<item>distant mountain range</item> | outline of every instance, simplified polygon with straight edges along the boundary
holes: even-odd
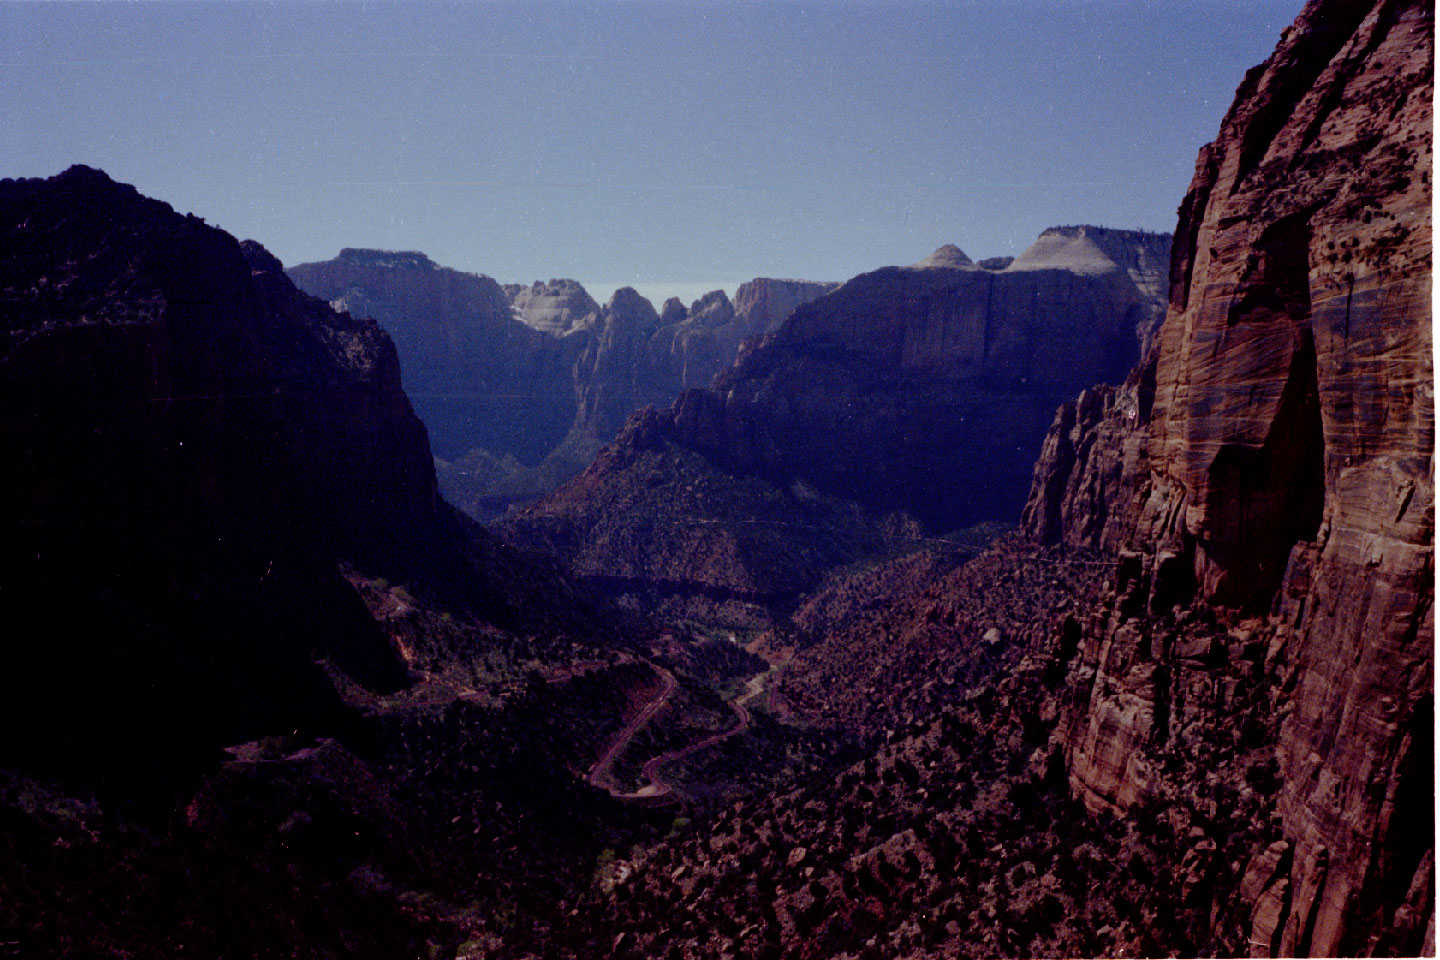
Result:
[[[686,390],[668,410],[638,415],[582,475],[505,525],[505,536],[555,551],[580,573],[614,589],[690,597],[692,605],[730,604],[724,616],[739,627],[766,621],[753,605],[778,609],[834,566],[987,521],[1013,522],[1024,503],[1030,472],[1056,407],[1090,383],[1121,381],[1164,315],[1170,239],[1164,235],[1086,227],[1048,229],[1017,259],[981,266],[950,245],[910,268],[890,267],[856,277],[838,289],[799,307],[773,332],[742,347],[738,361],[707,390]]]
[[[1311,0],[1265,63],[1246,75],[1214,141],[1201,149],[1173,238],[1080,225],[1047,229],[1021,257],[974,262],[956,246],[834,286],[768,279],[659,310],[627,288],[600,306],[573,280],[513,287],[439,267],[422,254],[356,250],[295,272],[326,296],[302,293],[273,256],[87,167],[0,185],[0,724],[0,956],[789,960],[1094,956],[1434,956],[1435,950],[1433,147],[1434,5],[1423,0]],[[488,470],[470,511],[508,506],[496,483],[536,492],[599,449],[582,473],[486,529],[442,498],[431,443],[443,469]]]
[[[539,498],[581,470],[631,413],[649,404],[667,405],[686,387],[705,386],[735,359],[741,341],[775,329],[798,306],[835,288],[837,284],[760,278],[740,286],[733,304],[723,291],[710,292],[688,308],[673,298],[659,311],[631,288],[622,288],[602,307],[576,281],[562,279],[503,287],[490,278],[440,267],[421,253],[346,249],[334,260],[291,267],[288,273],[299,287],[357,315],[375,318],[395,340],[406,388],[429,431],[444,495],[473,516],[487,519]]]

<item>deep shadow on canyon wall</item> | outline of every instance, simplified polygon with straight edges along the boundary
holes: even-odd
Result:
[[[1167,789],[1148,760],[1182,729],[1171,705],[1189,695],[1186,719],[1199,732],[1222,716],[1227,671],[1240,668],[1223,650],[1197,655],[1163,636],[1164,615],[1183,609],[1218,617],[1273,687],[1282,839],[1255,853],[1241,881],[1252,949],[1258,955],[1407,954],[1434,949],[1433,778],[1433,381],[1430,302],[1432,170],[1433,6],[1414,2],[1350,3],[1314,0],[1285,34],[1272,58],[1248,74],[1215,142],[1202,149],[1176,232],[1169,314],[1151,350],[1121,388],[1097,388],[1062,408],[1045,444],[1023,523],[1033,538],[1108,548],[1121,554],[1120,600],[1099,612],[1072,670],[1085,687],[1057,732],[1076,792],[1094,808],[1122,808]]]

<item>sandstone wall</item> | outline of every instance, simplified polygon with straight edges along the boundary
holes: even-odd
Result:
[[[938,531],[1013,516],[1022,504],[1034,457],[1055,404],[1092,382],[1120,380],[1138,355],[1137,330],[1153,328],[1163,309],[1153,290],[1163,272],[1152,262],[1148,277],[1105,255],[1090,235],[1119,250],[1127,245],[1151,252],[1120,257],[1127,262],[1155,261],[1154,251],[1169,250],[1166,237],[1082,227],[1045,232],[1037,246],[1053,236],[1093,254],[1079,269],[1075,258],[991,271],[971,264],[884,269],[853,278],[837,291],[799,308],[781,328],[745,350],[734,367],[718,377],[710,394],[686,393],[673,409],[681,442],[710,455],[728,468],[788,482],[799,480],[828,495],[854,501],[873,513],[904,509]]]
[[[1430,306],[1433,7],[1413,2],[1346,3],[1317,0],[1306,8],[1269,60],[1247,76],[1215,142],[1202,150],[1176,233],[1169,313],[1151,356],[1119,391],[1093,393],[1063,407],[1046,443],[1024,520],[1032,536],[1122,549],[1115,601],[1097,615],[1074,671],[1086,690],[1063,733],[1074,788],[1094,806],[1124,806],[1165,790],[1151,762],[1177,729],[1175,703],[1191,677],[1211,694],[1188,707],[1197,724],[1223,722],[1234,683],[1257,671],[1271,688],[1279,765],[1282,838],[1256,855],[1242,884],[1257,954],[1324,954],[1419,950],[1433,916],[1433,380]],[[1162,636],[1186,607],[1229,625],[1225,640],[1200,651]]]

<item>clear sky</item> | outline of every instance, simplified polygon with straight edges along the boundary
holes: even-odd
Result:
[[[685,296],[762,275],[837,280],[886,264],[914,262],[949,241],[976,258],[1020,252],[1046,225],[1083,222],[1171,231],[1199,147],[1212,138],[1245,70],[1267,56],[1302,0],[977,0],[960,3],[770,3],[0,3],[0,176],[45,176],[82,161],[239,235],[258,239],[287,264],[332,257],[342,245],[424,250],[440,263],[510,281],[577,277],[602,298],[620,283]]]

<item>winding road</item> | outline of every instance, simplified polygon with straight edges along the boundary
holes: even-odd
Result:
[[[605,782],[615,761],[638,732],[668,700],[677,685],[671,672],[653,664],[649,664],[665,681],[665,687],[617,737],[615,741],[597,763],[590,768],[586,779],[593,785],[604,789],[616,798],[634,800],[651,799],[668,796],[672,791],[671,786],[659,778],[659,771],[665,765],[715,745],[746,730],[752,722],[747,705],[763,692],[765,680],[774,672],[774,667],[749,679],[743,694],[728,704],[737,716],[737,725],[689,744],[682,748],[657,755],[646,762],[641,771],[642,786],[638,790],[627,792],[614,789]]]
[[[671,672],[648,661],[643,661],[662,678],[662,690],[619,733],[613,743],[596,763],[592,765],[587,774],[587,781],[593,785],[605,789],[615,796],[627,796],[606,784],[615,761],[642,727],[666,704],[677,686],[677,681]]]

